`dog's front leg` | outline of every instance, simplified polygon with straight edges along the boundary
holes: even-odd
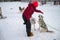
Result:
[[[35,27],[35,23],[34,26],[34,30],[36,31]]]

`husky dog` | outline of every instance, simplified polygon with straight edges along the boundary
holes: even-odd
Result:
[[[43,16],[41,15],[37,16],[39,17],[38,21],[39,25],[39,31],[41,26],[41,31],[45,32],[48,31],[47,25],[45,23],[43,19]]]
[[[43,16],[41,15],[37,16],[39,17],[38,21],[39,25],[39,31],[41,26],[41,31],[39,32],[52,32],[54,31],[49,31],[46,24],[43,19]]]
[[[24,6],[23,8],[19,7],[19,9],[21,12],[24,10]]]
[[[36,21],[35,18],[32,17],[30,20],[31,24],[31,26],[34,26],[34,30],[37,30],[35,29],[35,25]]]

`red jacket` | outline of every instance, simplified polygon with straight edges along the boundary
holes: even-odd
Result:
[[[32,6],[34,5],[30,3],[23,13],[23,15],[27,18],[25,19],[30,20],[31,17],[34,12],[35,10],[35,12],[39,12],[43,14],[43,12],[39,10],[36,10],[36,7]]]

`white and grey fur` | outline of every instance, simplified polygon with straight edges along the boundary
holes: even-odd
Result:
[[[37,16],[39,17],[38,22],[39,26],[39,30],[44,32],[47,32],[48,30],[47,26],[43,19],[43,16],[41,15]],[[41,30],[40,29],[41,26]]]

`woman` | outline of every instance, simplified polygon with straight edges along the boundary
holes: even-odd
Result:
[[[37,6],[38,8],[38,0],[30,0],[28,6],[23,13],[22,18],[23,16],[24,24],[26,24],[26,28],[27,36],[33,36],[33,33],[31,31],[31,26],[30,19],[32,15],[32,14],[35,12],[33,11],[38,12],[43,14],[43,12],[39,10],[36,9]]]

